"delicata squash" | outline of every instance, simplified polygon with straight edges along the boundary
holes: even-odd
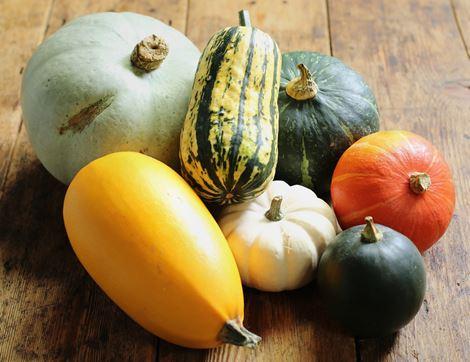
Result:
[[[179,345],[195,348],[211,348],[225,342],[245,346],[254,346],[260,339],[242,326],[244,308],[241,282],[237,267],[226,240],[216,222],[197,195],[177,173],[161,162],[139,153],[129,152],[118,152],[95,160],[82,169],[73,180],[66,193],[63,212],[66,230],[73,248],[80,261],[91,276],[110,298],[133,319],[149,331],[166,340]]]
[[[207,201],[222,204],[241,202],[252,199],[262,193],[274,176],[277,160],[278,112],[277,102],[280,80],[280,54],[277,44],[269,35],[250,25],[246,12],[240,12],[241,26],[225,28],[216,33],[211,39],[202,54],[195,77],[190,104],[183,126],[180,141],[180,158],[182,175],[201,197]]]

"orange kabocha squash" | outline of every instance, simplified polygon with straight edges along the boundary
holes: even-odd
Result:
[[[363,223],[364,217],[371,215],[376,222],[390,227],[410,238],[422,253],[435,243],[444,233],[450,222],[455,204],[455,192],[449,167],[435,147],[425,139],[413,133],[404,131],[382,131],[364,137],[352,145],[341,157],[334,172],[331,188],[333,206],[341,226],[345,229]]]
[[[63,211],[66,229],[73,248],[83,266],[109,297],[130,316],[145,328],[160,337],[176,344],[196,348],[214,347],[224,342],[252,346],[260,339],[242,327],[243,313],[243,292],[237,266],[222,232],[208,210],[195,193],[177,173],[163,163],[142,154],[131,152],[118,152],[95,160],[82,169],[73,180],[66,194]]]

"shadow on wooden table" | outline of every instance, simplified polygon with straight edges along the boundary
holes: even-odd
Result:
[[[388,336],[379,338],[361,339],[356,340],[357,355],[361,356],[360,360],[369,361],[381,361],[391,354],[390,353],[393,349],[398,339],[398,332]],[[417,354],[415,357],[412,350],[411,355],[419,361]]]
[[[46,279],[60,279],[64,277],[60,267],[65,263],[74,265],[74,257],[69,247],[62,220],[62,201],[65,193],[66,187],[55,180],[42,168],[38,161],[34,162],[24,161],[29,167],[13,169],[7,182],[0,206],[0,218],[2,222],[0,226],[0,236],[3,263],[7,272],[19,271],[37,280]]]
[[[62,221],[62,206],[66,188],[49,175],[35,158],[29,159],[25,157],[12,166],[12,171],[0,207],[0,253],[3,270],[1,283],[3,287],[1,300],[3,313],[9,317],[0,321],[0,333],[14,349],[17,356],[23,359],[104,359],[120,359],[123,355],[134,356],[138,359],[153,358],[156,343],[154,337],[142,329],[114,305],[88,276],[77,260],[69,244]],[[236,359],[255,359],[259,356],[294,356],[301,350],[303,355],[332,356],[330,345],[336,345],[348,350],[348,355],[354,355],[354,340],[344,335],[328,318],[322,305],[314,283],[299,290],[281,293],[265,293],[249,288],[245,288],[245,326],[264,338],[257,350],[249,351],[232,346],[226,346],[211,350],[196,350],[186,349],[159,340],[158,353],[161,360],[205,360],[217,354]],[[377,340],[377,355],[392,348],[394,339]],[[332,342],[325,344],[325,338]]]
[[[317,360],[327,360],[335,353],[330,350],[333,342],[340,349],[349,351],[343,355],[354,356],[354,340],[346,335],[327,317],[314,283],[308,286],[294,291],[278,293],[268,293],[245,287],[245,320],[244,325],[251,331],[260,335],[263,339],[256,349],[250,350],[228,345],[211,350],[194,350],[182,348],[163,341],[159,341],[159,355],[161,361],[200,361],[217,359],[226,360],[268,360],[269,356],[294,360],[308,356]],[[331,343],[324,343],[325,339],[330,339]],[[342,356],[341,351],[337,356]]]
[[[0,322],[0,345],[8,345],[17,360],[86,358],[101,360],[105,357],[111,359],[118,359],[126,354],[143,357],[154,351],[155,339],[131,320],[112,303],[89,277],[79,263],[68,241],[63,224],[62,208],[66,187],[50,176],[36,158],[25,156],[13,162],[0,206],[0,259],[4,270],[0,274],[2,289],[1,302],[2,318]]]

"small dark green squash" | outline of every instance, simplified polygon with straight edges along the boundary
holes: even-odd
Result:
[[[351,334],[358,337],[372,337],[388,335],[395,332],[412,320],[422,304],[426,286],[425,270],[422,258],[418,250],[408,238],[398,232],[379,224],[375,225],[371,217],[366,217],[367,224],[353,227],[342,232],[336,238],[326,249],[320,260],[318,272],[318,287],[327,308],[333,317]]]
[[[323,195],[329,193],[329,186],[334,168],[342,153],[353,143],[361,137],[379,130],[379,116],[374,95],[361,76],[336,58],[315,52],[305,52],[300,51],[282,54],[281,83],[278,104],[280,113],[279,124],[279,156],[276,177],[291,184],[300,184],[312,189],[318,194]]]

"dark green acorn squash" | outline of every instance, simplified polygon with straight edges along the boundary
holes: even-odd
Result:
[[[278,102],[280,114],[279,125],[279,156],[276,177],[291,184],[300,184],[310,188],[321,195],[328,193],[330,181],[334,168],[342,153],[353,143],[361,137],[379,130],[379,117],[374,95],[361,76],[336,58],[314,52],[299,52],[284,53],[282,57],[281,84]]]
[[[358,337],[373,337],[391,334],[407,324],[417,313],[423,301],[426,284],[425,270],[422,258],[418,250],[408,238],[390,228],[374,223],[371,217],[366,217],[367,225],[356,226],[341,232],[326,249],[320,260],[318,272],[318,284],[321,295],[333,317],[351,334]]]

